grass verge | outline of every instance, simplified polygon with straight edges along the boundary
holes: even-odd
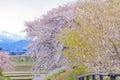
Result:
[[[73,69],[69,69],[64,73],[62,73],[58,75],[55,77],[54,77],[51,79],[49,80],[78,80],[77,77],[78,76],[83,74],[87,74],[89,72],[85,71],[86,69],[86,67],[85,66],[81,64],[82,65],[80,65],[77,67]],[[53,74],[53,76],[54,76],[54,75]]]
[[[62,70],[61,70],[50,75],[43,80],[52,80],[61,74],[67,71],[64,69]]]
[[[72,70],[72,71],[68,76],[66,80],[77,80],[77,76],[84,75],[82,74],[87,74],[89,72],[86,71],[86,67],[82,64],[80,65],[76,68]]]
[[[0,80],[13,80],[11,78],[1,75],[0,76]]]

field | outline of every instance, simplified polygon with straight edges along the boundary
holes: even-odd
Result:
[[[32,67],[34,64],[34,62],[30,60],[27,59],[29,61],[26,61],[26,58],[25,56],[15,56],[17,57],[12,57],[12,61],[14,61],[15,65],[15,66],[14,70],[10,70],[5,72],[3,72],[3,76],[4,75],[13,79],[14,80],[32,80],[33,76],[32,75]],[[23,60],[24,57],[24,62]],[[27,57],[28,59],[28,56]]]
[[[30,62],[19,62],[21,63],[16,63],[15,69],[13,70],[11,70],[7,72],[3,72],[4,75],[9,77],[15,80],[32,80],[33,76],[32,78],[32,69],[31,71],[32,67],[32,64],[34,63]]]

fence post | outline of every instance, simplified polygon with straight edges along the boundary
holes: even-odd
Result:
[[[84,77],[80,77],[79,80],[84,80]]]
[[[113,73],[109,73],[108,76],[110,76],[110,80],[115,80],[116,79],[116,75]]]
[[[99,80],[104,80],[104,76],[108,76],[110,79],[111,80],[116,80],[116,77],[120,76],[120,74],[110,73],[92,73],[90,74],[82,75],[77,78],[78,80],[97,80],[97,77],[95,76],[99,76]],[[91,78],[92,76],[92,79]]]
[[[103,75],[100,75],[100,80],[103,80]]]
[[[86,80],[90,80],[88,75],[86,78]]]
[[[92,80],[95,80],[95,75],[92,75]]]

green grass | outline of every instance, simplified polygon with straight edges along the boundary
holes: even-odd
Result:
[[[34,65],[34,62],[15,62],[16,66],[30,66]]]
[[[31,71],[32,70],[32,66],[35,64],[32,62],[15,62],[15,69],[12,71]]]
[[[32,80],[33,79],[32,75],[31,77],[10,77],[14,79],[12,80]]]
[[[68,74],[67,80],[77,80],[76,77],[83,74],[87,74],[89,72],[85,71],[86,69],[86,68],[82,63],[81,65],[74,69],[73,70],[69,75]]]
[[[13,80],[11,78],[4,76],[0,75],[0,79],[7,80]]]
[[[61,70],[50,75],[43,80],[50,80],[48,79],[52,80],[58,76],[66,71],[67,70],[62,69],[64,70]]]
[[[71,69],[67,69],[66,72],[60,74],[55,78],[51,80],[66,80],[68,75],[71,73]]]
[[[47,78],[43,80],[50,80],[48,79],[53,80],[77,80],[77,77],[83,74],[88,74],[87,70],[86,72],[86,67],[82,64],[77,67],[73,69],[71,68],[72,69],[67,69],[67,71],[66,72],[60,71],[57,72],[52,74],[47,77],[45,77]]]

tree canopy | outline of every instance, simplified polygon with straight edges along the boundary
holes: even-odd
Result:
[[[67,47],[69,47],[69,49],[64,51],[65,56],[66,56],[72,60],[73,60],[71,64],[75,63],[76,62],[75,66],[76,65],[79,65],[80,63],[84,63],[88,66],[90,67],[91,66],[92,71],[101,71],[105,72],[110,71],[115,71],[116,67],[118,67],[120,63],[119,64],[120,57],[119,59],[120,49],[120,17],[119,19],[120,13],[120,1],[118,0],[106,0],[102,1],[94,0],[87,0],[82,2],[78,1],[76,4],[76,17],[74,25],[77,25],[73,28],[69,28],[68,26],[65,30],[62,31],[63,34],[61,35],[60,33],[60,41]],[[116,71],[118,71],[117,69]],[[114,67],[111,67],[112,66]],[[93,68],[95,69],[92,69]]]
[[[57,63],[60,62],[64,63],[65,62],[69,63],[70,65],[77,66],[82,63],[90,67],[94,67],[95,68],[90,71],[100,71],[102,68],[102,71],[115,71],[115,67],[116,68],[119,66],[120,54],[120,17],[119,19],[120,13],[120,0],[89,0],[79,1],[79,0],[72,4],[67,4],[63,6],[59,6],[59,7],[49,11],[46,15],[44,15],[40,18],[35,19],[34,21],[29,21],[25,22],[27,35],[28,35],[28,38],[34,41],[29,47],[30,48],[30,52],[29,52],[32,56],[36,56],[37,58],[36,63],[37,61],[36,67],[35,65],[36,71],[37,71],[41,69],[51,69],[56,66]],[[112,68],[109,67],[112,66]]]
[[[28,35],[28,38],[32,39],[35,42],[28,47],[30,48],[30,52],[29,52],[32,56],[36,56],[37,58],[37,65],[35,67],[36,69],[51,69],[56,66],[56,64],[60,63],[64,63],[65,61],[65,57],[60,54],[63,48],[63,46],[58,40],[56,37],[56,34],[59,34],[62,29],[68,26],[69,26],[70,23],[74,21],[75,18],[74,11],[75,10],[73,4],[68,4],[70,5],[59,6],[59,7],[49,11],[46,15],[44,15],[40,18],[38,18],[33,21],[28,21],[25,23],[26,27],[26,31]],[[36,70],[38,71],[40,70]]]
[[[9,70],[14,68],[14,64],[11,62],[10,57],[7,52],[1,52],[0,50],[0,70],[4,71]]]

